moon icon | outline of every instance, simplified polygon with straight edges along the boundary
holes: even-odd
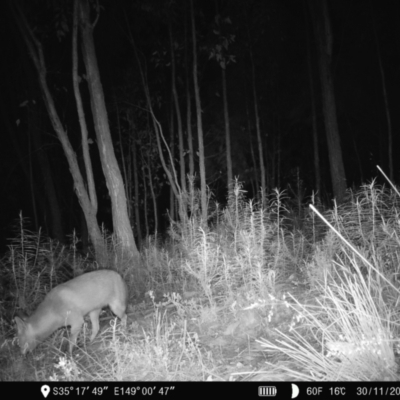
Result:
[[[299,387],[295,384],[290,385],[292,386],[292,394],[291,398],[293,399],[297,397],[299,393]]]

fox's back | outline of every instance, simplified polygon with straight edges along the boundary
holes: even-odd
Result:
[[[111,270],[99,270],[84,274],[74,279],[57,286],[47,296],[45,301],[53,303],[55,307],[65,307],[67,304],[71,311],[74,309],[85,315],[94,309],[105,307],[117,299],[126,304],[127,298],[127,288],[125,283],[119,274]]]

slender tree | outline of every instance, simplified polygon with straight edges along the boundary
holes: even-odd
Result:
[[[120,121],[119,108],[116,96],[114,96],[114,101],[116,113],[117,127],[118,136],[119,140],[118,141],[121,158],[122,169],[125,185],[124,184],[127,200],[127,212],[130,219],[132,215],[132,188],[131,181],[132,183],[131,176],[132,166],[130,160],[132,152],[130,146],[128,146],[128,156],[127,154],[128,162],[126,159],[124,150],[123,143],[122,131]],[[127,120],[129,117],[127,115]]]
[[[318,141],[317,118],[315,95],[314,80],[313,75],[311,57],[311,49],[309,31],[309,24],[307,16],[306,6],[303,6],[306,29],[305,29],[307,52],[307,57],[308,75],[310,88],[311,110],[312,123],[313,143],[314,165],[315,184],[316,186],[317,195],[320,196],[321,192],[321,174],[320,169],[319,150]]]
[[[383,99],[384,99],[386,118],[387,122],[388,134],[388,153],[389,173],[389,177],[393,182],[393,172],[394,174],[393,165],[393,137],[391,116],[388,97],[387,91],[386,84],[385,72],[383,67],[382,60],[376,26],[375,22],[373,6],[372,1],[370,1],[372,23],[373,27],[378,59],[381,81]]]
[[[249,23],[246,6],[245,8],[246,24],[248,45],[248,49],[250,58],[251,72],[251,82],[254,108],[255,124],[257,139],[258,150],[260,171],[261,177],[261,203],[264,208],[266,205],[266,184],[267,186],[266,177],[266,172],[264,158],[264,154],[263,143],[261,135],[260,121],[259,112],[258,100],[256,86],[256,73],[255,69],[253,52],[252,47],[249,27]]]
[[[139,248],[141,248],[142,244],[142,233],[139,207],[140,203],[139,186],[138,166],[137,157],[138,152],[136,142],[136,137],[135,126],[132,120],[130,124],[131,128],[132,155],[133,167],[134,189],[135,196],[134,197],[134,203],[135,217],[136,225],[137,237]]]
[[[192,178],[195,173],[194,160],[193,137],[192,129],[191,112],[191,97],[190,84],[189,73],[190,69],[189,52],[189,43],[188,20],[190,16],[188,12],[187,2],[185,2],[185,24],[184,28],[185,36],[185,76],[186,98],[186,115],[188,142],[188,146],[189,150],[188,154],[189,158],[189,174]]]
[[[259,112],[258,100],[256,86],[256,76],[254,62],[253,53],[250,47],[249,49],[251,66],[252,88],[253,99],[255,122],[257,140],[259,160],[261,176],[261,202],[264,208],[266,205],[266,191],[267,187],[266,178],[266,172],[264,158],[264,154],[263,143],[261,135],[260,121]]]
[[[219,64],[221,68],[222,92],[224,114],[225,130],[226,159],[227,173],[227,187],[228,191],[232,189],[233,181],[233,174],[231,150],[231,137],[229,117],[229,112],[226,77],[226,71],[227,65],[231,62],[235,62],[235,57],[228,53],[229,46],[234,42],[234,35],[223,32],[223,26],[231,23],[231,22],[229,17],[223,18],[219,15],[215,15],[215,27],[213,31],[217,36],[217,41],[211,51],[210,58],[214,58]]]
[[[193,60],[193,74],[197,121],[198,144],[199,154],[200,185],[202,214],[203,224],[206,225],[208,212],[207,207],[207,191],[206,180],[205,161],[203,133],[200,93],[198,79],[198,75],[196,34],[195,20],[194,15],[193,0],[190,0],[190,4],[192,36]]]
[[[170,104],[170,114],[169,112],[170,118],[169,124],[170,138],[170,142],[169,147],[171,155],[170,160],[170,171],[174,170],[174,166],[173,164],[175,160],[175,134],[174,123],[173,104],[173,100]],[[175,198],[173,189],[170,186],[170,197],[169,216],[172,221],[176,220],[175,219]]]
[[[91,101],[92,112],[98,145],[100,149],[99,153],[103,171],[111,200],[114,232],[124,253],[132,258],[136,258],[138,254],[131,227],[127,210],[127,203],[122,176],[115,155],[108,121],[107,110],[105,104],[104,95],[99,72],[93,37],[94,24],[90,20],[90,12],[88,0],[74,0],[80,4],[79,11],[79,19],[82,38],[82,50]]]
[[[76,43],[78,26],[82,35],[82,49],[85,64],[95,126],[103,169],[112,201],[114,231],[121,244],[122,252],[134,258],[138,254],[127,214],[126,199],[120,172],[114,153],[108,123],[107,116],[97,63],[92,33],[94,26],[90,23],[89,3],[85,0],[74,0],[73,57],[77,56],[77,48]],[[30,56],[38,73],[38,77],[44,100],[52,125],[61,143],[69,165],[78,199],[84,213],[90,237],[95,250],[98,262],[102,265],[106,262],[106,249],[97,220],[97,200],[94,187],[90,182],[92,173],[90,163],[85,159],[86,176],[89,184],[89,192],[87,191],[85,182],[79,168],[77,158],[57,112],[55,104],[47,83],[47,72],[42,45],[33,33],[20,9],[17,7],[13,8],[16,21],[29,51]],[[82,128],[84,125],[84,117],[81,113],[83,108],[75,87],[75,96],[77,103],[79,120]],[[82,139],[87,146],[87,131],[84,127],[82,134]],[[76,80],[76,63],[73,58],[73,80]]]
[[[176,86],[176,70],[174,42],[172,32],[172,27],[170,22],[168,26],[169,32],[170,47],[171,57],[171,81],[172,89],[173,103],[175,107],[177,126],[178,130],[179,150],[180,177],[180,183],[182,191],[186,193],[186,173],[184,157],[184,148],[183,135],[182,120],[177,89]]]
[[[145,154],[142,154],[144,169],[147,169],[148,173],[148,183],[150,188],[153,206],[154,220],[155,225],[154,229],[157,234],[158,232],[158,214],[156,198],[154,186],[152,173],[151,170],[151,160],[150,156],[151,148],[151,142],[150,140],[150,145]],[[150,128],[149,130],[148,128],[149,133],[150,139],[151,137]]]
[[[341,147],[336,108],[333,78],[333,75],[331,70],[333,37],[331,26],[328,13],[327,0],[314,0],[309,3],[312,15],[314,26],[314,30],[317,44],[319,64],[319,69],[322,91],[322,100],[325,128],[327,138],[330,169],[333,191],[336,201],[340,204],[344,199],[346,187],[346,179]]]
[[[170,149],[163,134],[162,128],[154,112],[149,87],[146,78],[145,73],[134,38],[131,31],[128,21],[126,21],[128,33],[128,37],[132,46],[134,52],[138,67],[149,114],[150,114],[156,139],[157,147],[161,163],[161,164],[175,196],[179,201],[181,197],[181,191],[174,166]],[[162,142],[168,153],[170,162],[171,170],[168,166],[163,151]]]
[[[39,84],[43,94],[44,102],[48,112],[53,128],[57,135],[67,159],[74,182],[75,190],[80,204],[85,215],[87,225],[90,237],[100,264],[102,263],[105,252],[104,244],[100,230],[96,219],[97,209],[97,201],[94,205],[91,201],[86,189],[85,182],[80,171],[76,155],[68,138],[67,133],[62,124],[55,106],[54,100],[47,83],[47,71],[42,44],[36,37],[27,22],[24,15],[20,9],[17,7],[15,9],[13,8],[15,19],[24,40],[28,48],[29,54],[35,66],[38,76]],[[13,3],[16,7],[17,3]]]

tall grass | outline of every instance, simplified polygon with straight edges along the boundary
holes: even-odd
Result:
[[[29,366],[38,376],[64,380],[86,379],[101,380],[137,379],[148,380],[337,380],[398,380],[397,364],[398,356],[399,316],[398,312],[400,251],[399,198],[390,190],[369,183],[356,192],[349,192],[345,204],[321,212],[332,228],[307,208],[291,208],[291,201],[285,192],[274,191],[266,208],[246,198],[242,188],[237,182],[224,209],[217,205],[210,208],[208,225],[202,221],[198,193],[192,188],[187,195],[188,214],[172,224],[168,241],[161,241],[149,237],[141,251],[141,265],[117,265],[130,287],[129,328],[127,333],[112,326],[99,335],[97,347],[83,345],[83,356],[66,359],[57,364],[47,359],[41,363],[34,359]],[[73,250],[56,246],[21,228],[21,235],[2,261],[12,287],[12,309],[17,307],[16,298],[23,292],[26,304],[35,304],[50,287],[68,278],[60,273],[65,270],[66,259],[75,269]],[[0,360],[0,364],[6,365],[10,379],[26,365],[17,356],[12,364]],[[43,344],[36,350],[36,354],[49,349]],[[13,347],[7,346],[9,355],[14,354]],[[7,334],[5,321],[2,325],[5,338]],[[110,244],[110,261],[114,251]]]

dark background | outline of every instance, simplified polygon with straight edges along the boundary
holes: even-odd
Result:
[[[226,199],[226,173],[223,104],[221,94],[221,71],[217,62],[209,57],[211,47],[216,40],[213,30],[216,14],[230,18],[224,29],[236,38],[228,49],[237,61],[228,65],[226,72],[232,142],[233,172],[243,183],[249,197],[254,195],[250,182],[255,172],[250,152],[249,139],[256,146],[248,42],[248,32],[255,60],[256,84],[268,179],[268,190],[277,187],[288,190],[289,197],[298,194],[300,184],[304,194],[309,197],[315,188],[311,118],[310,86],[307,59],[307,35],[309,35],[317,111],[322,181],[322,200],[329,205],[332,195],[327,150],[321,104],[321,97],[315,41],[310,19],[308,0],[300,1],[278,0],[194,0],[197,30],[199,73],[205,140],[207,182],[217,201],[224,203]],[[333,32],[333,72],[339,127],[348,188],[356,188],[378,176],[377,165],[388,172],[388,131],[377,47],[378,42],[382,65],[385,75],[393,133],[394,183],[398,182],[400,165],[396,152],[399,145],[399,115],[400,35],[400,3],[396,1],[335,0],[328,3]],[[2,57],[0,79],[0,203],[0,250],[4,250],[7,238],[11,237],[20,212],[31,221],[28,225],[34,231],[41,225],[46,231],[49,218],[43,193],[43,178],[38,163],[39,150],[46,152],[63,214],[63,230],[70,235],[73,229],[80,231],[81,215],[65,157],[48,118],[37,81],[37,75],[10,10],[10,3],[2,4],[0,25]],[[155,111],[168,138],[171,109],[168,21],[172,24],[177,60],[177,84],[184,127],[186,123],[185,67],[183,63],[187,1],[114,1],[100,0],[102,8],[94,34],[98,60],[117,157],[121,158],[117,129],[118,115],[123,128],[123,142],[128,134],[123,115],[129,107],[134,114],[138,133],[145,136],[146,116],[144,98],[137,65],[128,37],[127,24],[131,30],[146,66],[150,92],[157,101]],[[56,102],[56,106],[76,151],[80,154],[80,135],[72,89],[71,66],[71,1],[30,1],[20,3],[30,25],[43,45],[48,72],[48,83]],[[98,221],[112,230],[110,204],[95,145],[91,146],[99,200]],[[154,169],[159,211],[165,230],[168,222],[165,215],[169,205],[169,189],[162,169],[155,161]],[[86,103],[87,121],[91,120],[87,90],[84,82],[80,86]],[[193,134],[196,139],[195,110],[192,99]],[[246,104],[249,110],[251,129],[249,134]],[[89,126],[91,138],[95,140],[93,126]],[[80,75],[85,72],[81,64]]]

